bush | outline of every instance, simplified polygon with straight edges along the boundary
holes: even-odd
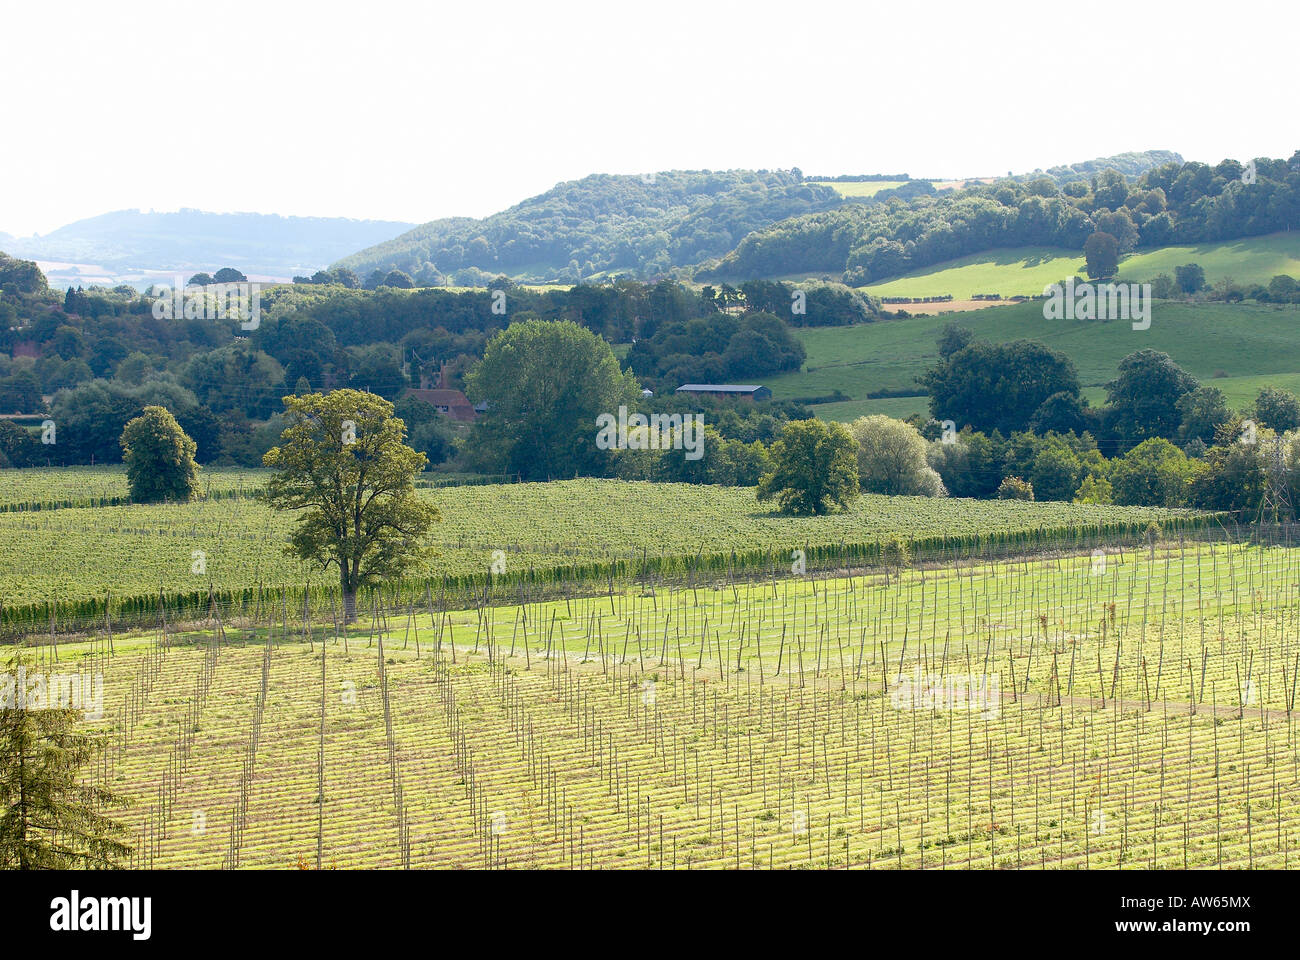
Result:
[[[1012,476],[1004,478],[997,491],[997,499],[1006,500],[1015,500],[1034,501],[1034,493],[1032,485],[1021,478]]]
[[[1174,279],[1167,274],[1161,274],[1151,279],[1152,297],[1156,299],[1168,299],[1174,296],[1177,291],[1177,287]]]
[[[888,566],[899,568],[911,567],[912,558],[909,546],[901,537],[895,536],[885,544],[883,555]]]

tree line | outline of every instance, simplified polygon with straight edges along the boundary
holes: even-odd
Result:
[[[695,291],[669,280],[651,284],[628,280],[544,290],[522,287],[501,276],[481,290],[362,288],[341,284],[333,273],[327,282],[269,287],[263,291],[260,324],[245,332],[233,321],[205,317],[158,319],[152,309],[157,290],[140,293],[131,287],[49,290],[36,265],[12,260],[0,262],[7,283],[0,290],[0,313],[12,321],[0,329],[0,359],[0,413],[48,417],[57,424],[57,443],[45,445],[11,423],[0,427],[0,465],[114,463],[122,458],[117,439],[126,423],[151,404],[169,409],[196,444],[198,462],[256,466],[279,434],[282,396],[343,388],[371,392],[396,403],[414,442],[432,464],[444,464],[469,442],[464,429],[404,390],[428,383],[463,389],[469,370],[483,358],[488,340],[512,324],[533,320],[574,322],[608,342],[633,344],[624,365],[662,394],[689,380],[746,380],[800,367],[804,352],[788,324],[841,323],[875,319],[875,304],[850,290],[820,285],[797,291],[783,284],[756,284]],[[195,287],[235,279],[225,269],[191,278]]]

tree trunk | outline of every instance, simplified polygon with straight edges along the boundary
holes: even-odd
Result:
[[[345,625],[357,623],[356,597],[357,591],[353,580],[345,572],[341,574],[340,580],[344,620]]]

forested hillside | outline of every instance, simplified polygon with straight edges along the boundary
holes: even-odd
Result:
[[[1061,184],[1077,181],[1087,181],[1104,170],[1113,169],[1131,178],[1138,177],[1155,167],[1172,163],[1183,164],[1183,157],[1174,151],[1160,150],[1127,152],[1104,158],[1056,166],[1026,174],[1017,175],[1014,179],[1028,182],[1041,177],[1047,177]]]
[[[767,236],[774,224],[849,209],[848,222],[857,223],[859,205],[889,207],[936,195],[934,183],[901,175],[857,174],[810,178],[795,170],[669,171],[640,176],[599,174],[560,184],[546,192],[484,219],[458,217],[436,220],[344,258],[336,264],[364,277],[402,270],[418,285],[479,285],[502,273],[519,280],[571,282],[607,274],[655,277],[700,265],[709,266],[732,251],[749,235]],[[1025,181],[1042,178],[1053,184],[1084,179],[1109,168],[1131,177],[1180,157],[1169,151],[1145,151],[1071,164],[1019,177]],[[859,195],[819,181],[855,182],[883,179],[897,182],[877,193]],[[820,269],[843,273],[843,254]]]
[[[832,188],[805,182],[798,169],[786,171],[672,171],[640,176],[598,174],[569,182],[484,219],[454,218],[437,220],[338,261],[361,276],[399,268],[421,283],[437,283],[446,275],[456,284],[472,284],[503,272],[522,279],[574,281],[604,272],[653,275],[727,253],[749,232],[788,217],[831,209],[843,201]]]
[[[700,279],[741,279],[809,273],[835,275],[853,286],[877,282],[918,268],[986,250],[1012,246],[1037,245],[1080,249],[1095,230],[1115,236],[1121,253],[1173,244],[1199,243],[1265,234],[1300,227],[1300,155],[1299,151],[1288,160],[1259,159],[1246,165],[1229,159],[1215,165],[1169,162],[1131,179],[1114,169],[1103,169],[1087,180],[1069,178],[1069,170],[1054,170],[1031,179],[1007,179],[950,193],[877,203],[856,203],[783,221],[749,235],[716,268],[698,273]]]

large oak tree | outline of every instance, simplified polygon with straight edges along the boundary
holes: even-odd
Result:
[[[288,424],[280,444],[266,453],[263,464],[277,471],[267,483],[267,500],[275,507],[301,513],[286,552],[326,569],[333,567],[338,571],[346,622],[355,622],[357,590],[381,579],[399,576],[427,553],[423,542],[440,515],[437,508],[416,496],[413,480],[427,462],[425,455],[404,444],[404,423],[393,415],[393,405],[377,395],[353,390],[339,390],[326,394],[284,397]]]
[[[759,500],[775,499],[781,512],[793,514],[823,514],[847,505],[860,494],[857,464],[857,445],[849,429],[842,424],[811,419],[789,422],[771,450],[772,470],[761,479],[757,494]]]

